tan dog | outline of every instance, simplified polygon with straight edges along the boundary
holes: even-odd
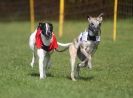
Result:
[[[88,16],[88,19],[89,25],[86,31],[81,33],[71,44],[69,42],[69,46],[68,44],[59,43],[58,41],[58,45],[63,46],[67,46],[69,47],[70,58],[71,66],[71,78],[74,82],[76,80],[75,78],[75,74],[76,72],[79,77],[79,72],[81,67],[85,67],[92,68],[91,59],[92,61],[92,56],[95,52],[98,46],[100,41],[101,29],[100,29],[102,21],[102,16],[103,14],[98,15],[100,16],[93,18],[95,17],[92,17]],[[78,57],[81,61],[82,62],[76,65],[75,64],[76,58]]]

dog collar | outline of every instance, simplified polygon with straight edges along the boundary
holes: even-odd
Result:
[[[87,40],[96,41],[100,41],[101,29],[98,34],[99,35],[91,35],[91,33],[89,33],[93,31],[90,31],[88,33]]]

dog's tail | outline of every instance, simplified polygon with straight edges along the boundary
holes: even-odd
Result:
[[[57,42],[58,45],[62,47],[68,47],[73,43],[63,43]]]
[[[62,43],[58,42],[56,43],[60,46],[58,47],[63,47],[65,49],[59,50],[58,48],[54,50],[56,50],[58,52],[63,52],[67,50],[72,43]]]

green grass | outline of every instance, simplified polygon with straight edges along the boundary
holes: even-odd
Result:
[[[29,66],[32,54],[28,46],[28,38],[30,34],[30,26],[29,22],[20,22],[0,23],[0,98],[133,98],[133,36],[133,21],[121,20],[118,24],[117,40],[114,43],[112,40],[112,25],[113,25],[112,21],[104,21],[102,27],[102,36],[101,43],[96,53],[93,58],[93,69],[89,70],[85,68],[81,69],[81,78],[76,82],[70,81],[70,69],[69,56],[68,51],[61,53],[57,53],[57,52],[52,55],[52,64],[53,64],[52,68],[48,70],[48,77],[44,80],[39,80],[38,65],[37,63],[33,69]],[[57,22],[53,22],[55,34],[57,35],[57,39],[62,42],[69,42],[73,40],[79,33],[83,31],[87,25],[87,21],[66,21],[64,27],[64,34],[62,38],[58,38],[58,26]]]

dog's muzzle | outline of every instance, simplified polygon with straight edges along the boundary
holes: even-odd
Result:
[[[52,34],[47,34],[49,35],[45,35],[46,39],[51,39],[52,38]]]
[[[99,33],[100,27],[100,26],[97,27],[89,25],[88,32],[90,30],[95,34],[93,35],[97,35],[98,31]]]
[[[52,38],[52,32],[48,32],[48,31],[45,33],[43,33],[47,40]]]
[[[47,34],[49,37],[52,36],[52,31],[47,31]]]

